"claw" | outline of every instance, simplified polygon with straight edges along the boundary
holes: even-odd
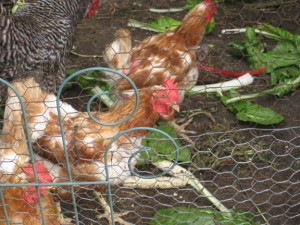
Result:
[[[113,224],[111,217],[111,211],[110,207],[106,201],[101,195],[101,193],[94,191],[93,193],[102,206],[105,214],[97,216],[98,219],[105,218],[107,219],[110,225],[114,225]],[[131,225],[133,224],[129,223],[121,218],[121,217],[126,215],[130,212],[117,213],[115,212],[113,213],[114,219],[114,221],[119,223],[123,225]]]

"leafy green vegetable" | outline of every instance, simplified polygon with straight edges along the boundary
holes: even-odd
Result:
[[[253,122],[255,123],[264,125],[277,124],[283,121],[284,119],[285,118],[281,115],[268,108],[266,108],[262,107],[255,103],[247,101],[239,101],[231,103],[227,103],[226,101],[234,97],[238,97],[239,95],[235,90],[231,90],[229,94],[225,96],[221,96],[221,100],[226,107],[231,111],[236,114],[236,118],[239,120],[247,122]]]
[[[183,225],[187,225],[191,224],[196,225],[215,225],[219,224],[226,225],[235,225],[242,224],[247,225],[256,224],[260,224],[259,222],[253,223],[250,214],[242,211],[237,211],[232,213],[232,217],[230,218],[225,217],[222,213],[211,209],[203,209],[180,207],[170,208],[162,209],[158,210],[150,222],[150,225],[159,225],[157,224],[169,225],[178,224]]]
[[[237,57],[243,57],[247,55],[247,50],[244,44],[244,41],[236,40],[237,41],[233,41],[229,43],[230,48],[231,46],[230,53],[233,55]]]
[[[5,106],[5,101],[1,99],[0,102],[0,118],[3,119],[4,118]]]
[[[203,1],[205,0],[187,0],[187,2],[185,6],[184,5],[184,9],[189,11],[190,10],[196,6],[198,4]]]
[[[272,94],[278,96],[278,97],[282,97],[284,95],[289,93],[294,90],[298,87],[300,86],[300,76],[296,77],[298,78],[292,79],[291,79],[287,82],[283,84],[278,85],[271,89],[268,89],[261,92],[250,94],[242,95],[228,96],[228,99],[227,96],[225,100],[226,104],[227,104],[242,100],[249,99],[261,96],[268,94]]]
[[[267,24],[262,24],[257,28],[258,30],[266,32],[267,33],[260,33],[264,36],[268,38],[273,39],[278,41],[283,39],[284,38],[292,38],[293,36],[294,35],[287,31],[271,25]]]
[[[206,32],[205,33],[206,35],[212,33],[213,29],[214,31],[215,26],[215,22],[214,17],[213,17],[208,25],[208,23],[206,23],[205,27],[206,25]]]
[[[160,33],[162,33],[175,30],[181,23],[181,21],[178,21],[170,17],[162,16],[160,16],[152,22],[150,23],[146,23],[142,22],[132,19],[129,20],[129,24],[138,24],[145,27],[149,27],[153,29],[153,31]]]
[[[278,83],[281,84],[290,79],[293,79],[297,76],[298,68],[300,68],[300,34],[293,35],[289,32],[279,28],[272,26],[268,24],[264,24],[259,27],[256,30],[262,31],[261,35],[279,41],[276,45],[273,50],[265,52],[264,51],[266,44],[259,41],[256,36],[254,28],[247,28],[245,35],[248,40],[242,41],[235,41],[228,44],[231,48],[231,53],[235,56],[242,57],[246,55],[248,56],[248,61],[250,69],[256,69],[261,67],[265,67],[267,73],[271,73],[272,83],[274,85]]]
[[[141,155],[141,159],[147,159],[151,158],[154,162],[165,160],[173,161],[176,157],[176,151],[174,146],[171,141],[168,140],[165,135],[153,131],[148,134],[146,138],[143,139],[142,144],[145,147],[149,147],[153,150],[146,152],[142,152]],[[175,129],[172,126],[165,122],[159,122],[157,126],[155,127],[169,134],[174,139],[176,143],[179,148],[179,161],[185,162],[189,162],[191,159],[191,154],[189,149],[187,148],[180,148],[183,146],[177,138]],[[142,160],[138,163],[142,164],[145,162]]]
[[[93,95],[100,93],[104,91],[109,91],[109,92],[113,91],[111,87],[104,81],[100,80],[98,76],[102,74],[102,71],[92,71],[81,74],[73,78],[71,81],[75,82],[80,85],[83,90],[87,93]],[[115,100],[114,96],[103,95],[100,97],[104,104],[105,104],[109,107],[113,104]],[[68,69],[65,71],[67,76],[69,76],[78,71],[77,69]],[[71,87],[73,83],[68,83],[63,90],[67,90],[66,89]]]
[[[173,31],[183,22],[174,19],[170,17],[162,16],[157,17],[153,22],[149,23],[141,22],[133,19],[129,19],[129,21],[128,26],[137,27],[141,29],[150,30],[159,33],[164,33],[169,31]],[[205,0],[188,0],[185,9],[188,10],[192,9],[195,6]],[[212,18],[210,23],[205,25],[206,27],[206,33],[204,34],[208,34],[212,32],[215,27],[215,22],[214,18]]]

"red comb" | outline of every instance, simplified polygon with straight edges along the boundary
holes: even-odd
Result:
[[[39,182],[44,183],[51,183],[53,181],[48,169],[44,167],[44,162],[41,162],[41,164],[38,162],[35,163],[35,164],[37,175]],[[34,176],[33,168],[31,164],[26,165],[28,166],[22,167],[22,171],[27,175],[30,176]]]
[[[96,9],[100,6],[99,1],[100,0],[93,0],[93,1],[89,8],[89,12],[87,13],[86,17],[89,18],[95,14]]]
[[[175,79],[173,80],[170,78],[164,78],[164,81],[163,82],[166,89],[176,89],[177,83],[176,81],[175,83]]]
[[[216,5],[215,2],[214,2],[211,0],[206,0],[204,1],[200,4],[205,4],[207,6],[206,13],[206,19],[205,19],[207,23],[211,23],[210,22],[214,14],[216,9]]]
[[[37,202],[38,200],[38,195],[36,189],[36,187],[34,186],[28,186],[26,191],[23,192],[23,196],[26,202],[31,204],[32,203]],[[46,188],[46,186],[42,186],[40,187],[39,188],[41,197],[42,196],[44,195],[44,190],[42,190]],[[33,183],[35,182],[30,182]]]

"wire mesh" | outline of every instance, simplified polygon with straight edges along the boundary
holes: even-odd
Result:
[[[180,106],[180,111],[174,115],[179,125],[194,118],[186,128],[197,133],[180,136],[168,123],[158,122],[155,127],[166,132],[176,143],[179,149],[179,158],[177,175],[165,172],[163,178],[145,180],[144,176],[151,177],[162,173],[165,168],[158,162],[161,158],[172,162],[176,154],[165,137],[151,132],[141,143],[129,135],[125,135],[131,143],[130,155],[126,155],[126,162],[134,160],[139,152],[144,160],[138,162],[130,173],[142,175],[127,181],[124,177],[113,177],[110,190],[99,188],[100,181],[94,181],[92,175],[76,173],[75,180],[69,180],[62,184],[54,183],[21,184],[19,190],[24,191],[24,186],[51,186],[73,194],[72,200],[62,198],[56,189],[49,192],[54,200],[47,203],[51,207],[47,208],[44,203],[35,205],[37,210],[31,216],[41,224],[64,224],[68,222],[57,222],[59,218],[48,216],[59,212],[52,213],[48,208],[55,208],[55,202],[61,202],[61,213],[73,223],[82,224],[108,224],[109,215],[104,214],[105,206],[112,205],[115,217],[120,213],[128,213],[122,217],[126,222],[134,224],[202,224],[208,222],[214,223],[245,224],[298,224],[300,219],[299,148],[299,90],[295,87],[293,91],[283,96],[266,95],[250,99],[250,102],[272,110],[284,117],[284,121],[274,124],[262,124],[238,120],[234,111],[224,105],[215,93],[209,93],[186,96]],[[256,28],[265,23],[286,30],[295,36],[299,31],[299,15],[300,3],[296,0],[272,1],[252,0],[221,0],[216,2],[215,26],[212,32],[204,36],[196,52],[198,65],[212,67],[216,69],[237,72],[250,71],[249,52],[244,52],[238,57],[231,54],[234,47],[227,45],[231,42],[240,43],[247,41],[245,33],[227,33],[221,30],[236,29],[250,27]],[[179,9],[186,5],[187,1],[183,0],[132,1],[103,2],[94,17],[82,21],[77,25],[75,46],[68,58],[66,74],[72,74],[80,68],[110,66],[102,53],[107,46],[115,50],[111,42],[118,36],[113,34],[120,28],[130,29],[130,34],[123,39],[129,38],[134,47],[146,38],[156,34],[148,28],[144,30],[127,26],[131,18],[148,24],[161,15],[181,21],[188,11]],[[66,102],[79,111],[86,112],[87,104],[96,117],[109,111],[109,102],[117,100],[122,105],[118,92],[103,83],[103,78],[107,79],[107,74],[93,72],[85,72],[85,80],[71,79],[62,90],[61,101]],[[277,72],[266,72],[254,76],[252,83],[237,90],[240,95],[258,93],[276,86],[274,79]],[[235,78],[217,72],[200,69],[196,85],[204,85],[207,92],[210,88],[208,84],[224,82]],[[16,219],[10,224],[22,223],[16,215],[22,208],[14,208],[6,201],[7,195],[10,203],[15,197],[9,192],[8,185],[2,184],[8,175],[2,174],[1,195],[2,205],[6,203],[7,217]],[[271,39],[257,33],[257,42],[249,45],[253,47],[258,43],[262,44],[257,54],[271,52],[278,44],[279,40]],[[50,173],[55,174],[57,165],[67,168],[77,167],[80,161],[73,161],[68,164],[57,163],[49,168]],[[287,66],[281,66],[280,71],[287,67],[291,71],[299,71],[299,57]],[[277,58],[271,58],[267,65],[279,64],[285,53],[280,51]],[[105,199],[111,202],[104,206],[94,194],[95,189],[99,191]],[[289,49],[289,55],[299,55],[299,41],[295,41],[295,47]],[[110,84],[119,82],[117,72],[110,74]],[[299,77],[298,72],[293,73],[286,72],[286,80]],[[1,167],[16,159],[1,159]],[[118,68],[120,72],[127,74],[131,68]],[[61,122],[70,115],[62,110]],[[92,97],[100,88],[106,93]],[[21,200],[18,205],[27,205],[22,194]],[[5,216],[1,214],[0,223],[6,224]],[[213,204],[209,196],[216,198],[218,203]],[[1,147],[4,153],[10,147],[6,145]],[[65,186],[74,186],[74,191],[67,190]],[[127,49],[115,54],[126,55]],[[226,214],[228,210],[235,212],[234,216]],[[22,138],[15,137],[16,143],[22,142]],[[47,190],[37,188],[47,196]],[[165,14],[157,13],[162,9],[166,9]],[[51,139],[61,137],[58,132]],[[127,142],[121,148],[120,152],[125,150]],[[200,183],[210,192],[205,192]],[[71,152],[76,156],[75,147]],[[49,156],[48,161],[56,161]],[[230,93],[223,90],[222,95]],[[47,217],[43,219],[40,211]],[[97,99],[100,95],[107,98]],[[33,140],[34,150],[37,144]],[[19,127],[20,123],[12,123]],[[73,138],[78,144],[80,140]],[[112,121],[118,121],[116,116]],[[119,169],[112,166],[113,170]],[[155,68],[160,66],[151,65]]]

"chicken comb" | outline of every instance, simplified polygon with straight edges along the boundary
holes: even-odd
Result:
[[[38,195],[36,189],[36,187],[32,186],[28,186],[27,189],[27,191],[24,191],[23,194],[24,199],[27,203],[31,204],[38,201]],[[46,187],[41,187],[39,188],[40,190],[40,195],[43,196],[44,194],[43,188],[44,190],[45,188]]]
[[[95,14],[96,10],[100,5],[99,0],[93,0],[93,1],[90,6],[89,8],[89,12],[87,13],[86,18],[89,18]]]
[[[36,162],[35,164],[38,180],[43,183],[51,183],[53,181],[52,177],[51,177],[48,169],[44,167],[44,162],[38,163],[40,162]],[[31,164],[26,165],[28,166],[22,167],[22,171],[27,175],[30,176],[34,176],[33,168]]]
[[[206,17],[205,21],[208,23],[210,23],[211,20],[214,14],[216,9],[216,5],[215,2],[214,2],[211,0],[206,0],[204,1],[200,4],[205,4],[206,8],[207,6],[206,13]]]
[[[175,78],[173,81],[171,78],[164,78],[164,79],[163,83],[165,88],[168,89],[172,89],[170,90],[175,89],[176,89],[177,85],[177,82],[175,82]]]

